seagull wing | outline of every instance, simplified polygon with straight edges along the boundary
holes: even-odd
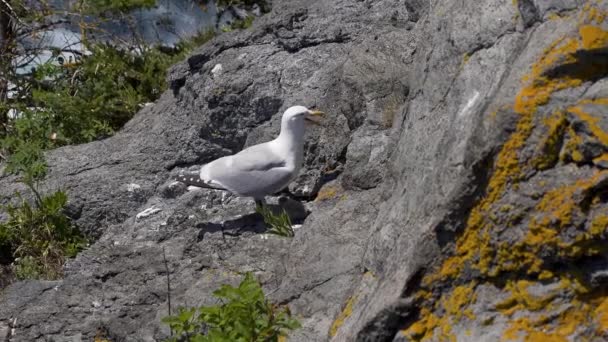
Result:
[[[274,193],[286,186],[293,177],[294,171],[286,167],[286,160],[274,151],[269,143],[265,143],[248,148],[232,156],[229,156],[218,159],[204,166],[201,170],[201,178],[207,183],[214,186],[225,188],[238,195],[260,198],[266,195]]]

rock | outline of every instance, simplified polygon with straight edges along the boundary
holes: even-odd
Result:
[[[288,305],[304,326],[290,335],[291,341],[404,341],[415,338],[496,341],[512,334],[525,338],[606,339],[605,332],[598,330],[605,314],[605,226],[607,175],[601,165],[606,152],[605,99],[608,89],[602,21],[608,8],[605,3],[561,1],[414,1],[274,0],[272,12],[257,19],[250,29],[219,35],[172,68],[167,77],[171,88],[152,106],[144,107],[120,132],[106,140],[48,151],[50,170],[42,189],[64,188],[70,196],[69,215],[96,242],[65,265],[65,278],[55,282],[33,281],[13,283],[0,294],[0,325],[17,318],[13,341],[92,339],[101,330],[108,339],[161,340],[169,336],[168,328],[159,322],[167,313],[167,267],[173,307],[214,304],[212,292],[223,283],[238,284],[244,272],[255,272],[272,302]],[[268,198],[274,209],[287,209],[298,225],[293,239],[269,235],[252,201],[209,189],[190,190],[170,180],[182,170],[193,171],[209,161],[276,136],[282,110],[296,103],[328,112],[324,125],[308,130],[303,171],[289,187],[290,199]],[[0,177],[0,203],[7,203],[18,186],[12,176]],[[221,75],[211,76],[217,65],[222,65]],[[136,217],[152,207],[155,214]]]

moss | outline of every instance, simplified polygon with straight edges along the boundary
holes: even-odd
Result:
[[[335,336],[340,328],[344,323],[348,317],[352,314],[353,307],[357,300],[357,296],[353,296],[348,299],[344,308],[334,321],[330,329],[330,336],[333,337]]]

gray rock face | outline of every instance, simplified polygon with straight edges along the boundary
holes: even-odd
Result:
[[[46,155],[51,168],[44,189],[65,188],[71,198],[68,211],[82,230],[98,240],[65,266],[65,279],[53,282],[31,281],[13,283],[0,294],[0,330],[10,341],[91,340],[98,332],[112,340],[152,341],[167,338],[169,331],[159,320],[168,314],[164,252],[170,273],[173,307],[215,303],[210,293],[224,283],[238,283],[243,272],[254,271],[272,300],[288,306],[304,325],[289,337],[294,341],[388,341],[429,340],[494,341],[502,338],[601,339],[606,336],[606,258],[604,244],[608,207],[606,98],[608,94],[606,55],[606,3],[575,1],[415,1],[273,0],[273,11],[257,20],[249,30],[220,35],[170,70],[168,78],[171,88],[152,106],[146,107],[115,136],[92,144],[56,149]],[[304,170],[288,190],[304,203],[294,239],[265,235],[265,227],[253,212],[253,201],[210,190],[190,190],[169,180],[174,174],[276,136],[282,111],[295,103],[329,112],[325,124],[308,132]],[[0,195],[5,203],[18,186],[12,176],[0,178]]]

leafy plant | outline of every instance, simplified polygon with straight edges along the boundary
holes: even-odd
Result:
[[[294,237],[294,232],[290,218],[286,211],[283,209],[281,213],[275,214],[268,206],[264,205],[256,205],[256,212],[262,215],[264,222],[269,226],[268,233],[277,235],[285,237]]]
[[[260,285],[251,273],[247,273],[238,287],[223,285],[213,294],[221,301],[220,305],[186,309],[180,308],[177,315],[165,317],[161,320],[169,326],[176,335],[168,341],[217,342],[275,342],[290,331],[300,327],[299,322],[293,318],[287,308],[281,308],[272,304],[266,299]]]
[[[64,192],[58,191],[46,196],[41,196],[36,192],[35,206],[31,204],[17,193],[21,202],[19,206],[9,205],[6,208],[9,218],[7,222],[0,224],[0,247],[5,251],[9,251],[14,261],[13,265],[14,271],[18,278],[36,278],[55,279],[61,276],[61,268],[66,258],[75,256],[86,244],[86,240],[82,236],[77,228],[73,226],[68,217],[63,213],[63,209],[67,202],[67,197]]]

